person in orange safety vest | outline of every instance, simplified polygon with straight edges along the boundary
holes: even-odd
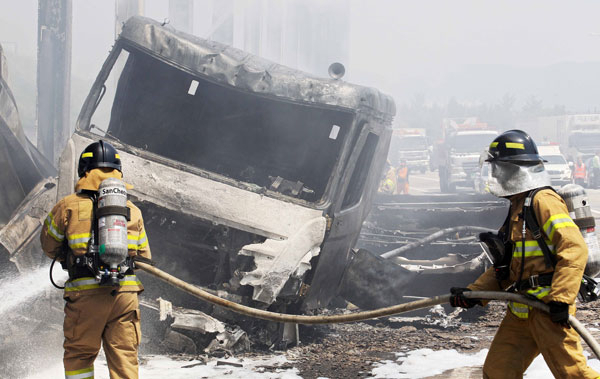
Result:
[[[111,378],[138,378],[138,348],[141,339],[140,314],[138,294],[143,291],[143,286],[131,268],[134,264],[123,265],[129,269],[115,277],[116,282],[109,284],[97,280],[94,271],[80,262],[90,262],[92,232],[95,207],[93,197],[102,181],[108,178],[122,179],[120,156],[112,145],[102,140],[91,144],[80,154],[78,170],[79,179],[75,187],[76,192],[61,199],[47,216],[40,235],[42,249],[49,258],[60,260],[69,271],[69,278],[64,287],[65,313],[63,328],[64,334],[64,352],[63,361],[66,379],[94,378],[94,362],[102,344]],[[151,254],[141,212],[133,203],[127,201],[129,218],[126,224],[128,254],[130,258],[139,255],[150,260]],[[104,252],[102,244],[100,254]]]
[[[390,167],[386,174],[385,178],[382,183],[379,191],[382,192],[395,195],[400,194],[408,194],[409,188],[409,171],[405,160],[401,160],[399,166],[395,168],[394,167]]]
[[[581,157],[578,157],[577,160],[576,164],[574,165],[573,174],[574,183],[583,186],[584,184],[585,179],[586,175],[586,167]]]

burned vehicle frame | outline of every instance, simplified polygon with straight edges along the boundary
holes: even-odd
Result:
[[[388,150],[395,107],[393,100],[375,89],[350,84],[341,80],[316,78],[213,41],[209,41],[179,32],[147,18],[135,17],[128,20],[95,81],[78,117],[76,128],[60,158],[57,197],[71,193],[76,179],[78,155],[91,141],[103,138],[115,145],[120,152],[125,180],[134,186],[129,195],[143,212],[154,259],[159,267],[193,284],[216,291],[226,297],[261,308],[301,312],[326,306],[336,294],[344,271],[377,187]],[[168,295],[177,305],[190,306],[199,302],[143,274],[148,298]],[[115,99],[110,104],[110,121],[104,120],[98,110],[112,93]],[[116,90],[106,89],[116,83]],[[110,78],[120,71],[119,78]]]
[[[16,102],[12,92],[8,85],[8,65],[0,44],[0,171],[2,175],[0,182],[0,230],[4,229],[9,224],[22,203],[33,193],[37,193],[40,181],[56,175],[57,171],[43,155],[30,141],[27,137],[22,126]],[[23,245],[23,236],[27,235],[23,229],[16,228],[0,235],[0,275],[9,272],[18,272],[21,268],[25,269],[40,266],[44,258],[39,253],[39,249],[36,253],[23,255],[21,260],[15,260],[10,253],[15,251],[9,247]],[[32,211],[31,219],[36,218],[36,214]],[[30,224],[35,228],[36,221]],[[6,241],[11,240],[14,244]],[[53,187],[54,183],[48,186]]]

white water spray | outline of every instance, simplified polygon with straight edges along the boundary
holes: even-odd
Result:
[[[49,275],[49,268],[46,266],[28,273],[12,275],[1,278],[0,283],[0,293],[3,297],[0,303],[0,318],[17,307],[26,304],[42,294],[50,288],[54,288],[50,282]],[[62,284],[67,278],[67,274],[55,268],[53,271],[54,281],[58,284]],[[55,290],[62,296],[62,291],[58,289]]]

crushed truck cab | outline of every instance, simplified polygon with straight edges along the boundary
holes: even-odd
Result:
[[[369,212],[387,156],[395,107],[392,98],[372,88],[354,85],[339,79],[318,78],[222,44],[185,34],[147,18],[129,18],[102,67],[82,107],[74,132],[60,157],[58,178],[39,184],[19,208],[9,226],[0,232],[0,240],[14,262],[26,262],[32,251],[39,251],[39,226],[56,201],[74,190],[79,155],[87,145],[102,138],[119,150],[125,181],[133,185],[128,197],[142,210],[154,260],[159,268],[225,298],[263,309],[298,312],[327,306],[338,293],[338,287],[365,218]],[[143,303],[147,309],[159,309],[155,299],[162,297],[176,306],[209,313],[222,320],[242,324],[247,321],[221,311],[142,273],[145,289]],[[270,326],[256,328],[267,347],[278,341]],[[187,324],[180,329],[202,329],[195,315],[191,326]]]
[[[318,78],[268,61],[222,44],[181,33],[147,18],[135,17],[128,21],[101,70],[82,108],[74,133],[61,157],[58,190],[59,197],[71,192],[76,179],[77,154],[92,141],[103,137],[119,150],[123,166],[124,179],[133,185],[130,195],[143,212],[154,258],[159,267],[193,284],[225,292],[229,296],[240,296],[265,307],[275,303],[300,303],[307,309],[325,307],[335,295],[347,260],[369,209],[388,150],[395,107],[392,99],[374,89],[353,85],[340,80]]]

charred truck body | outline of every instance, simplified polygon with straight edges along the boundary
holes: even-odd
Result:
[[[40,182],[49,177],[56,175],[56,170],[28,139],[22,127],[16,103],[11,90],[8,85],[8,66],[0,45],[0,193],[0,231],[8,225],[21,204],[29,194],[38,192]],[[39,250],[32,254],[24,254],[19,261],[14,259],[6,252],[15,252],[11,247],[17,247],[25,244],[23,239],[26,235],[25,230],[15,228],[6,233],[0,233],[0,274],[5,271],[14,271],[40,266],[44,259]],[[44,216],[34,211],[21,216],[31,219]],[[34,223],[39,227],[37,219]]]
[[[28,139],[23,130],[15,100],[7,82],[8,70],[1,46],[0,47],[0,170],[2,177],[0,184],[0,229],[10,220],[11,215],[17,208],[21,202],[40,180],[56,174],[56,170],[43,156]]]
[[[178,32],[150,19],[135,17],[128,21],[103,66],[84,104],[72,136],[60,159],[57,198],[71,193],[76,180],[78,155],[87,145],[101,137],[118,148],[123,163],[124,179],[135,187],[128,194],[143,211],[147,231],[158,267],[193,284],[217,291],[224,296],[261,308],[296,310],[325,307],[336,294],[346,263],[370,208],[387,155],[395,106],[392,98],[374,89],[353,85],[340,80],[316,78],[224,45]],[[145,276],[147,298],[168,297],[177,305],[190,306],[187,296]],[[110,119],[104,119],[101,111],[105,106]],[[193,298],[194,307],[201,302]]]

